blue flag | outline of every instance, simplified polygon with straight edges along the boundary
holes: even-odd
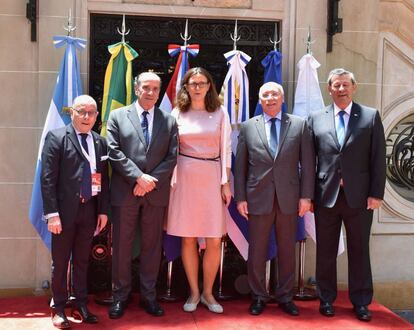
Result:
[[[265,70],[264,75],[264,83],[271,82],[275,82],[282,85],[282,70],[281,72],[282,55],[279,51],[273,50],[263,59],[261,63]],[[254,116],[261,114],[263,111],[259,101],[256,106]],[[282,111],[284,112],[288,111],[285,103],[283,103],[282,107]]]
[[[83,50],[86,46],[86,40],[67,36],[53,36],[55,48],[59,48],[66,45],[64,57],[61,62],[60,68],[56,84],[43,130],[39,147],[37,163],[33,183],[32,195],[29,213],[29,219],[39,234],[41,238],[50,251],[51,245],[51,234],[47,229],[47,225],[44,221],[43,204],[40,179],[42,164],[41,155],[46,135],[51,130],[65,126],[70,123],[70,116],[64,109],[72,106],[73,99],[82,94],[82,88],[80,76],[80,72],[76,54],[76,49]]]

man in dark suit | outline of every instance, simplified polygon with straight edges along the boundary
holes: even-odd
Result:
[[[151,315],[160,316],[165,313],[156,300],[156,283],[160,266],[164,217],[169,198],[170,181],[177,157],[177,128],[175,120],[172,116],[155,107],[159,95],[161,82],[159,77],[154,73],[144,72],[137,77],[135,83],[135,92],[138,98],[136,102],[128,106],[112,111],[107,124],[107,138],[112,169],[111,194],[113,233],[113,258],[112,273],[113,295],[114,301],[109,310],[109,318],[120,318],[123,314],[128,302],[128,297],[131,291],[131,270],[132,248],[137,226],[140,226],[141,239],[140,254],[140,305]]]
[[[258,315],[262,313],[269,298],[265,285],[265,265],[267,257],[269,235],[273,224],[275,224],[278,249],[278,260],[276,269],[278,282],[275,292],[279,306],[284,312],[294,316],[299,315],[299,310],[292,300],[292,293],[295,275],[295,249],[297,222],[297,215],[301,216],[310,209],[314,191],[315,155],[306,122],[301,118],[281,112],[284,95],[282,86],[273,82],[265,83],[260,89],[259,96],[264,113],[241,124],[235,167],[235,197],[239,213],[249,221],[248,281],[253,294],[253,300],[248,311],[253,315]]]
[[[328,80],[328,89],[334,103],[320,111],[312,113],[309,118],[309,126],[313,137],[317,162],[317,169],[314,200],[317,243],[316,277],[320,302],[320,313],[326,316],[334,316],[335,312],[333,305],[337,295],[336,260],[341,227],[344,222],[346,232],[348,255],[349,295],[357,318],[363,321],[371,321],[371,313],[367,307],[372,301],[373,289],[369,250],[369,242],[373,211],[380,207],[384,193],[385,181],[385,145],[384,130],[379,113],[374,109],[353,102],[352,97],[356,89],[356,82],[353,74],[343,69],[335,69],[330,72]]]
[[[86,305],[87,301],[87,270],[91,245],[94,232],[98,232],[104,228],[107,222],[107,215],[109,207],[109,191],[107,161],[107,148],[106,141],[96,133],[91,130],[97,118],[97,104],[88,94],[76,97],[70,110],[72,123],[65,127],[51,131],[47,134],[42,152],[42,165],[41,184],[44,212],[48,225],[48,229],[52,234],[51,254],[53,263],[52,274],[53,309],[52,322],[56,328],[69,328],[70,324],[64,312],[64,308],[68,298],[67,283],[68,263],[72,255],[73,275],[73,286],[76,306],[71,313],[76,317],[80,317],[84,323],[94,323],[98,321],[96,316],[90,313]]]

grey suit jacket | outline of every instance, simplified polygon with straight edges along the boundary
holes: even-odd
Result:
[[[131,205],[138,203],[138,198],[133,195],[133,189],[138,177],[145,173],[158,179],[155,189],[144,196],[153,206],[167,206],[169,198],[170,181],[173,170],[176,164],[177,154],[177,127],[175,119],[170,115],[157,108],[154,109],[154,117],[151,141],[149,146],[146,145],[135,103],[125,107],[114,110],[110,114],[107,125],[107,138],[110,162],[113,170],[111,181],[111,204],[116,206]]]
[[[336,136],[333,105],[329,105],[323,110],[311,113],[308,120],[309,127],[313,138],[317,160],[317,175],[315,189],[315,204],[326,207],[333,207],[338,195],[341,177],[344,183],[343,189],[349,206],[353,208],[366,207],[367,197],[372,197],[382,199],[384,194],[386,172],[385,153],[385,141],[383,125],[377,110],[353,102],[343,147],[341,147]]]
[[[282,214],[294,214],[298,212],[298,198],[313,198],[314,189],[315,157],[312,144],[306,122],[299,117],[283,113],[281,123],[278,152],[274,160],[271,155],[266,136],[263,115],[256,116],[242,124],[240,131],[235,164],[235,201],[247,201],[249,214],[262,215],[271,213],[276,195]]]
[[[86,159],[82,152],[78,138],[71,123],[65,127],[50,131],[45,138],[45,143],[42,152],[42,162],[41,185],[44,213],[46,215],[51,213],[58,212],[63,224],[73,222],[77,214],[79,204],[81,183],[83,175],[83,166]],[[97,173],[101,173],[101,191],[98,195],[98,214],[108,214],[109,206],[109,192],[108,163],[107,159],[102,156],[107,156],[107,147],[105,139],[96,133],[92,131],[95,149]]]

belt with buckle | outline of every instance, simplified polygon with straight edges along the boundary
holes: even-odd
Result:
[[[215,161],[215,162],[219,161],[220,157],[221,156],[219,156],[212,158],[206,158],[193,156],[184,154],[180,152],[179,151],[179,155],[186,157],[195,159],[199,160],[210,161]]]

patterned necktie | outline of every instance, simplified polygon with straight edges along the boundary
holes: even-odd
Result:
[[[81,187],[81,196],[85,201],[85,202],[89,200],[90,199],[92,195],[91,185],[91,169],[90,164],[88,160],[84,160],[83,173]],[[80,133],[81,139],[81,143],[83,148],[86,152],[88,155],[89,153],[87,141],[88,134],[84,133]]]
[[[276,127],[276,122],[277,118],[271,118],[270,121],[271,121],[270,136],[270,144],[269,146],[271,150],[273,158],[274,158],[277,152],[278,145],[278,141]]]
[[[141,125],[143,132],[144,137],[146,144],[147,148],[149,145],[149,125],[148,121],[147,116],[149,113],[148,111],[143,111],[142,116],[143,114],[143,118],[141,124]]]
[[[338,114],[339,115],[338,120],[339,118],[338,123],[336,129],[336,130],[338,141],[342,147],[344,142],[345,136],[345,125],[344,116],[346,112],[344,110],[340,110]]]

